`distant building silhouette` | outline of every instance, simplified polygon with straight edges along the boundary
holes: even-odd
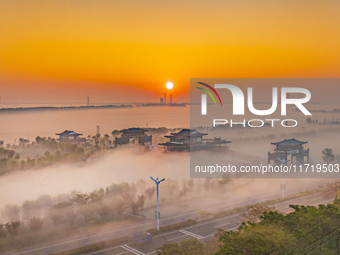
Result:
[[[285,139],[282,141],[270,144],[277,146],[276,147],[273,153],[268,152],[268,164],[270,164],[272,160],[275,166],[276,165],[280,165],[282,163],[277,159],[279,158],[282,160],[288,160],[288,155],[290,155],[290,163],[293,164],[299,165],[304,164],[304,159],[306,156],[307,160],[306,160],[308,164],[309,162],[309,149],[305,150],[303,146],[303,145],[309,143],[307,142],[300,141],[293,138],[291,139]]]
[[[73,131],[66,130],[61,133],[59,133],[55,134],[59,136],[59,141],[62,142],[76,142],[74,143],[86,142],[86,138],[81,138],[80,136],[84,134],[80,134]]]
[[[228,141],[219,138],[209,139],[203,140],[203,136],[207,135],[207,133],[201,133],[193,129],[183,129],[177,133],[172,133],[165,137],[170,139],[170,141],[163,143],[159,143],[160,146],[164,146],[165,149],[169,151],[194,151],[198,150],[217,149],[223,149],[227,150],[230,148],[225,145],[232,142]]]
[[[152,135],[149,136],[145,133],[149,130],[148,129],[134,128],[128,128],[130,129],[125,129],[118,131],[124,133],[120,136],[122,137],[117,137],[115,138],[116,142],[116,146],[129,143],[131,139],[136,139],[138,140],[138,144],[143,145],[152,145]]]

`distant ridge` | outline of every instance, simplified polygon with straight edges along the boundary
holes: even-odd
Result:
[[[136,105],[136,107],[148,107],[152,106],[161,107],[167,106],[170,107],[186,107],[186,104],[184,103],[174,103],[170,104],[166,103],[167,104],[161,103],[144,103],[146,104]]]
[[[75,106],[55,107],[51,106],[31,107],[27,107],[7,108],[0,108],[0,113],[11,112],[33,111],[55,110],[80,110],[93,109],[112,108],[131,108],[134,106],[130,105],[102,105],[98,106]]]

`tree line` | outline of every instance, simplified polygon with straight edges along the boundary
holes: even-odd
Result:
[[[195,239],[182,241],[180,244],[165,244],[159,247],[159,255],[205,255],[209,254],[220,255],[230,254],[231,255],[241,255],[248,254],[252,255],[291,254],[325,254],[334,255],[339,254],[340,248],[340,211],[339,209],[340,201],[336,198],[333,204],[314,206],[290,205],[294,212],[284,214],[268,208],[262,212],[256,220],[243,221],[236,231],[226,231],[219,228],[211,240],[205,242],[201,242]]]

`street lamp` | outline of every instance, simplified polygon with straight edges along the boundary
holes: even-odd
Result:
[[[159,213],[160,215],[159,210],[159,183],[160,183],[166,179],[158,180],[158,176],[155,180],[154,178],[150,176],[151,179],[156,183],[157,197],[157,210],[156,214],[157,224],[157,230],[159,230]]]
[[[283,159],[283,160],[279,158],[277,158],[282,164],[283,167],[282,168],[283,177],[282,182],[282,199],[284,199],[284,191],[285,187],[284,176],[284,170],[285,164],[289,162],[291,160],[286,161],[288,160]]]

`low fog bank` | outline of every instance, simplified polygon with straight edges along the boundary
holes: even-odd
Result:
[[[0,178],[0,191],[1,195],[0,206],[1,210],[7,204],[14,204],[21,205],[23,201],[27,200],[35,199],[44,194],[55,196],[61,193],[69,193],[75,190],[82,192],[90,192],[98,188],[108,186],[113,183],[127,182],[131,183],[143,179],[148,179],[150,176],[175,179],[189,178],[189,153],[164,153],[161,149],[144,150],[144,148],[139,146],[128,146],[130,147],[116,149],[109,153],[104,157],[99,159],[97,158],[89,159],[88,164],[76,164],[45,168],[37,170],[17,171],[5,175]]]
[[[104,156],[88,159],[87,163],[79,163],[68,165],[62,165],[35,170],[15,171],[0,177],[0,190],[1,194],[0,206],[0,210],[7,204],[12,204],[21,205],[23,201],[35,199],[44,194],[55,196],[59,194],[68,193],[75,190],[83,193],[92,191],[95,189],[104,188],[114,183],[126,182],[133,183],[141,179],[148,180],[150,176],[165,178],[169,178],[175,180],[190,179],[190,173],[189,169],[190,161],[190,154],[186,152],[177,153],[173,152],[169,153],[160,148],[155,148],[148,150],[141,146],[131,145],[111,150]],[[273,152],[275,147],[269,143],[279,141],[283,139],[278,131],[275,138],[260,140],[235,140],[229,145],[232,153],[226,153],[226,159],[232,161],[240,161],[258,158],[258,162],[263,163],[267,162],[267,155],[268,151]],[[304,135],[294,135],[286,134],[285,138],[294,138],[309,142],[303,146],[310,149],[310,163],[323,163],[321,156],[323,148],[332,148],[335,155],[340,154],[340,145],[338,141],[338,130],[333,131],[312,133],[308,132]],[[228,140],[233,137],[251,137],[259,134],[251,130],[247,132],[240,130],[231,136],[230,132],[216,132],[214,136],[218,135]],[[245,180],[239,180],[240,184]],[[241,193],[246,193],[243,189]],[[337,159],[334,163],[338,163]],[[216,154],[217,157],[221,154]]]

